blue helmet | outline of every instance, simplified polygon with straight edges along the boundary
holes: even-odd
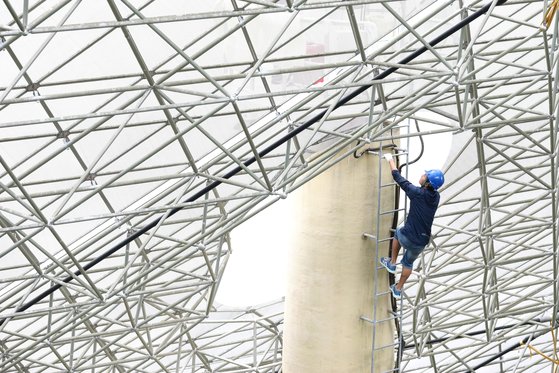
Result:
[[[440,170],[434,169],[436,170],[426,170],[425,172],[427,176],[429,182],[433,187],[436,190],[440,188],[444,183],[444,175],[442,171]]]

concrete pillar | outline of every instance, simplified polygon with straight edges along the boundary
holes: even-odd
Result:
[[[294,244],[290,248],[288,263],[288,277],[285,306],[283,360],[283,372],[288,373],[371,373],[373,324],[359,319],[363,316],[373,319],[374,286],[375,254],[375,242],[362,236],[364,232],[376,234],[376,225],[378,190],[378,157],[374,155],[364,155],[358,159],[350,156],[314,179],[293,194],[297,207]],[[393,343],[394,322],[390,321],[377,325],[375,341],[376,347]],[[375,355],[375,373],[388,371],[393,368],[394,349],[388,348]],[[390,294],[377,297],[377,320],[389,317]],[[394,209],[394,188],[383,188],[381,201],[383,211]],[[379,292],[386,292],[388,288],[388,274],[384,269],[378,269]],[[388,237],[392,216],[388,214],[381,222],[382,236]],[[383,184],[392,181],[388,164],[384,162],[382,170]],[[389,242],[380,246],[380,256],[387,256]]]

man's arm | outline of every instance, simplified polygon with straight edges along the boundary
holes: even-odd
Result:
[[[389,162],[393,178],[399,185],[404,191],[408,197],[412,198],[420,193],[420,188],[415,186],[402,176],[401,176],[393,158],[392,154],[388,153],[384,154],[384,158]]]

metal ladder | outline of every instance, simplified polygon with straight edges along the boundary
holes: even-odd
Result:
[[[371,373],[401,373],[400,365],[402,358],[403,350],[397,346],[403,346],[403,336],[401,331],[403,315],[403,303],[405,296],[403,291],[401,300],[395,300],[391,295],[390,289],[379,289],[379,284],[378,280],[383,276],[397,277],[388,273],[380,263],[380,258],[387,255],[391,249],[391,242],[393,234],[393,230],[391,227],[389,236],[387,231],[383,232],[381,228],[381,219],[387,215],[393,216],[397,212],[402,212],[405,222],[408,200],[404,197],[404,205],[395,210],[393,205],[391,210],[383,211],[381,203],[381,192],[387,188],[400,188],[392,179],[387,183],[383,183],[383,173],[387,171],[382,168],[387,167],[387,163],[383,156],[383,144],[381,141],[378,152],[369,151],[368,154],[373,154],[378,156],[378,167],[379,173],[377,189],[377,210],[376,231],[374,234],[364,233],[363,238],[375,241],[374,276],[374,290],[373,319],[361,315],[361,319],[370,323],[373,327],[372,334],[372,342]],[[375,360],[375,353],[390,348],[395,354],[396,367],[392,369],[380,372],[375,372],[374,362]],[[397,322],[397,328],[394,328],[395,333],[392,344],[380,345],[377,339],[377,326],[392,322]],[[389,310],[388,314],[381,315],[379,310],[379,296],[389,296],[391,301],[391,307],[396,306],[396,312]],[[399,157],[399,164],[408,163],[408,154],[407,150],[397,148],[397,153],[392,153],[395,158]],[[406,149],[409,149],[409,119],[405,121],[407,124],[396,127],[402,134],[406,135]],[[408,177],[407,166],[404,177]],[[400,251],[400,256],[403,252],[403,247]]]

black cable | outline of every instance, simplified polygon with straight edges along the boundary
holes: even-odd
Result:
[[[445,337],[437,338],[426,341],[426,344],[432,345],[432,344],[445,342],[449,340],[455,340],[487,333],[486,329],[476,331],[465,333],[457,336]],[[518,324],[510,324],[499,326],[494,328],[495,331],[509,329],[522,326],[530,325],[534,325],[535,323],[539,323],[551,321],[551,318],[537,318]],[[404,347],[406,349],[412,349],[416,347],[416,344],[411,344]]]
[[[394,233],[397,227],[399,216],[399,211],[400,187],[395,184],[395,190],[394,211],[391,230],[390,231],[391,239],[389,240],[388,255],[390,258],[392,255],[392,250],[391,250],[394,237]],[[401,337],[401,328],[400,321],[396,316],[394,320],[399,342],[397,352],[397,358],[395,362],[395,370],[398,371],[400,365],[401,353],[405,348],[405,341],[399,337]],[[419,155],[412,161],[399,165],[399,156],[396,156],[396,165],[400,174],[403,167],[409,166],[417,162],[423,156],[424,150],[424,143],[422,135],[420,133],[419,125],[417,120],[415,120],[416,129],[419,134],[421,149]],[[396,299],[392,298],[391,299],[392,312],[396,315],[398,310]],[[389,283],[391,287],[395,283],[395,275],[390,273],[389,274]],[[398,148],[396,148],[396,152],[398,152]],[[407,149],[408,153],[409,149]]]
[[[421,135],[419,126],[418,121],[414,118],[416,128],[419,135],[419,139],[421,144],[421,150],[418,156],[413,160],[407,163],[402,164],[399,168],[398,167],[400,174],[403,167],[408,166],[417,162],[423,156],[424,150],[424,143],[423,136]]]
[[[493,361],[499,358],[525,344],[547,333],[548,329],[539,333],[533,333],[522,340],[510,346],[506,349],[491,357],[485,360],[479,364],[472,368],[465,372],[471,373],[469,372],[474,372],[478,369],[487,365]],[[557,327],[554,328],[557,329]]]
[[[87,271],[159,224],[163,218],[171,217],[182,209],[182,207],[175,207],[167,213],[147,224],[142,228],[132,234],[114,245],[95,259],[83,266],[83,270]],[[265,156],[314,124],[322,119],[329,109],[325,109],[312,117],[307,121],[301,125],[272,143],[259,152],[257,156],[261,158]],[[494,2],[491,2],[486,5],[462,20],[452,27],[435,38],[428,44],[433,47],[476,19],[487,12]],[[81,270],[76,270],[72,276],[68,276],[59,281],[62,281],[42,292],[25,303],[15,309],[15,313],[23,312],[39,302],[43,299],[62,287],[62,284],[71,282],[73,278],[82,275]],[[346,96],[342,97],[333,108],[332,111],[337,109],[353,99],[372,86],[372,84],[365,84]],[[182,202],[183,204],[195,201],[219,186],[223,181],[216,180],[205,187]],[[405,65],[430,49],[426,46],[423,46],[396,63],[398,65]],[[371,79],[373,81],[381,80],[389,76],[400,68],[395,66],[389,68]],[[222,179],[227,180],[243,170],[242,166],[237,166],[225,174]],[[242,164],[247,167],[257,160],[256,156],[252,156]],[[507,0],[498,0],[497,5],[503,5]],[[0,321],[0,327],[8,319],[2,318]]]
[[[396,184],[395,189],[395,200],[394,213],[392,222],[391,233],[391,239],[389,242],[389,256],[391,256],[392,238],[393,240],[394,233],[397,227],[399,215],[399,206],[400,188]],[[418,161],[423,156],[424,150],[424,143],[422,135],[420,134],[420,130],[419,125],[417,120],[415,120],[416,128],[419,135],[420,142],[421,148],[419,155],[415,159],[410,162],[404,163],[401,165],[399,165],[399,158],[400,157],[396,156],[396,164],[399,172],[401,173],[403,167],[412,165]],[[396,149],[397,153],[398,151],[397,147]]]

